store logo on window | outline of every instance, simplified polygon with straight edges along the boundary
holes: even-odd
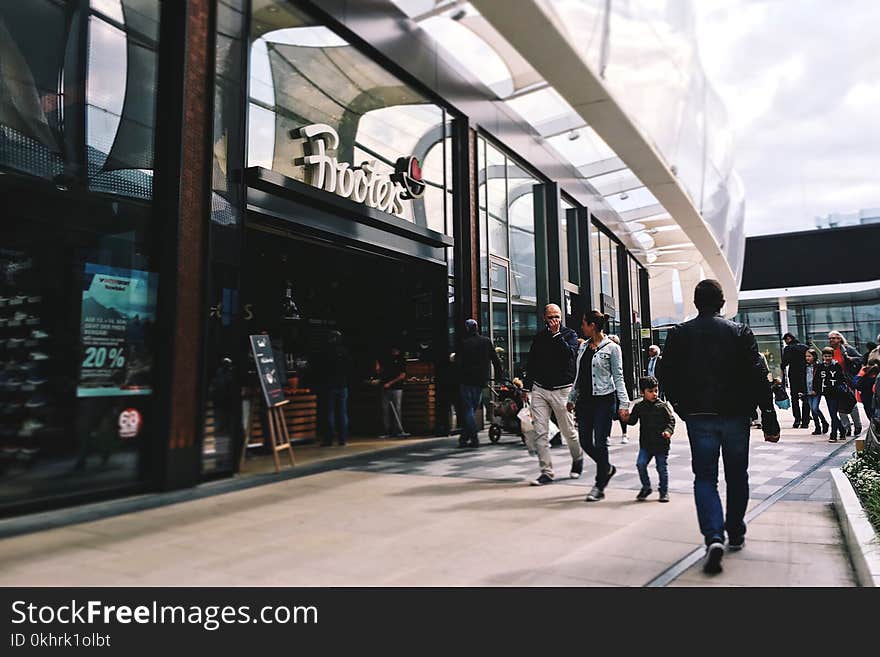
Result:
[[[413,156],[398,158],[395,167],[395,173],[390,176],[390,179],[404,188],[405,192],[402,198],[407,199],[414,199],[423,197],[426,186],[422,179],[422,173],[420,164],[417,158]]]
[[[295,160],[295,164],[310,167],[309,183],[313,186],[383,211],[402,216],[404,210],[403,201],[420,198],[425,190],[420,163],[416,157],[402,157],[397,160],[394,173],[388,176],[379,173],[377,160],[366,161],[357,166],[340,161],[328,151],[335,151],[339,145],[338,133],[330,126],[325,124],[313,124],[291,131],[291,137],[307,140],[307,155]]]

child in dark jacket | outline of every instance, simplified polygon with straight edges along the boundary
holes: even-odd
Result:
[[[839,398],[841,394],[841,388],[846,385],[844,371],[841,365],[834,360],[834,350],[830,347],[825,347],[822,351],[822,363],[815,368],[813,388],[820,396],[825,398],[831,417],[832,429],[829,442],[837,442],[839,433],[841,438],[845,439],[845,432],[838,415]]]
[[[640,448],[637,460],[637,465],[642,487],[636,499],[643,502],[652,492],[651,483],[646,469],[653,457],[659,476],[659,502],[669,502],[667,458],[670,446],[670,440],[675,427],[675,420],[671,409],[667,403],[658,399],[658,381],[652,376],[640,378],[639,386],[643,399],[634,405],[631,410],[628,425],[634,425],[640,421]]]

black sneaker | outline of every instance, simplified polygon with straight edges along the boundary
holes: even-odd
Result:
[[[616,467],[612,465],[605,481],[605,487],[610,482],[611,478],[615,475],[617,471]]]
[[[467,447],[468,443],[467,439],[463,437],[460,437],[458,441],[458,446],[459,448],[463,448]]]
[[[645,488],[643,487],[639,492],[636,497],[636,501],[643,501],[654,491],[649,487]]]
[[[851,426],[847,428],[843,436],[844,438],[852,435],[852,428]]]
[[[603,490],[596,486],[595,485],[585,499],[586,502],[593,502],[602,500],[605,496]]]
[[[659,498],[659,502],[664,503],[668,503],[670,500],[668,492],[665,491],[660,493]]]
[[[801,424],[798,422],[794,422],[794,423],[792,426],[793,429],[796,429],[801,428]]]
[[[729,551],[738,551],[744,548],[745,544],[745,536],[740,536],[738,537],[729,537],[727,546]]]
[[[857,429],[853,435],[853,437],[857,437],[861,434],[862,430],[860,427],[859,429]]]
[[[572,462],[570,474],[570,479],[577,479],[581,476],[583,469],[583,459],[579,459]]]
[[[553,483],[553,478],[545,473],[542,473],[537,479],[530,481],[530,485],[535,486],[541,486]]]
[[[831,443],[836,443],[838,442],[838,438],[835,436],[833,435],[829,438],[828,442]]]
[[[818,427],[817,426],[811,434],[812,435],[822,435],[823,431],[822,433],[821,428]]]
[[[718,540],[714,540],[707,548],[706,553],[706,560],[703,567],[703,572],[707,574],[717,574],[723,571],[721,563],[724,552],[724,546],[722,542]]]

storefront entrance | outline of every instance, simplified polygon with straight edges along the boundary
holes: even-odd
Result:
[[[446,362],[446,271],[440,266],[401,256],[394,257],[326,241],[297,237],[256,221],[247,229],[242,271],[241,304],[245,336],[265,333],[271,337],[276,362],[285,373],[287,404],[285,414],[291,438],[296,445],[315,445],[328,438],[325,389],[326,378],[320,364],[329,347],[331,332],[338,331],[351,355],[348,408],[350,423],[350,443],[374,439],[384,433],[380,387],[371,381],[377,377],[376,361],[384,361],[396,347],[405,361],[406,380],[404,384],[401,419],[405,431],[414,437],[433,435],[438,431],[438,362]],[[264,412],[257,388],[252,356],[241,353],[241,381],[246,410],[242,415],[249,444],[244,471],[254,471],[250,461],[262,452]],[[215,413],[214,428],[223,425],[220,408]]]

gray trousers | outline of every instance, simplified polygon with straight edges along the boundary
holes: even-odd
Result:
[[[850,414],[839,412],[838,416],[845,430],[849,429],[851,425],[850,418],[852,418],[852,425],[854,428],[854,432],[861,432],[862,428],[862,425],[858,408],[858,404],[856,404]]]
[[[402,424],[402,398],[403,390],[399,389],[382,389],[382,408],[384,433],[387,435],[396,435],[403,434],[404,430]]]
[[[533,435],[528,436],[534,441],[534,445],[527,445],[529,449],[537,452],[541,473],[553,477],[549,430],[550,412],[554,414],[560,430],[569,448],[571,456],[573,462],[583,459],[584,454],[579,442],[573,416],[566,409],[566,403],[572,386],[557,390],[544,389],[535,384],[530,395],[530,400],[534,429]]]

